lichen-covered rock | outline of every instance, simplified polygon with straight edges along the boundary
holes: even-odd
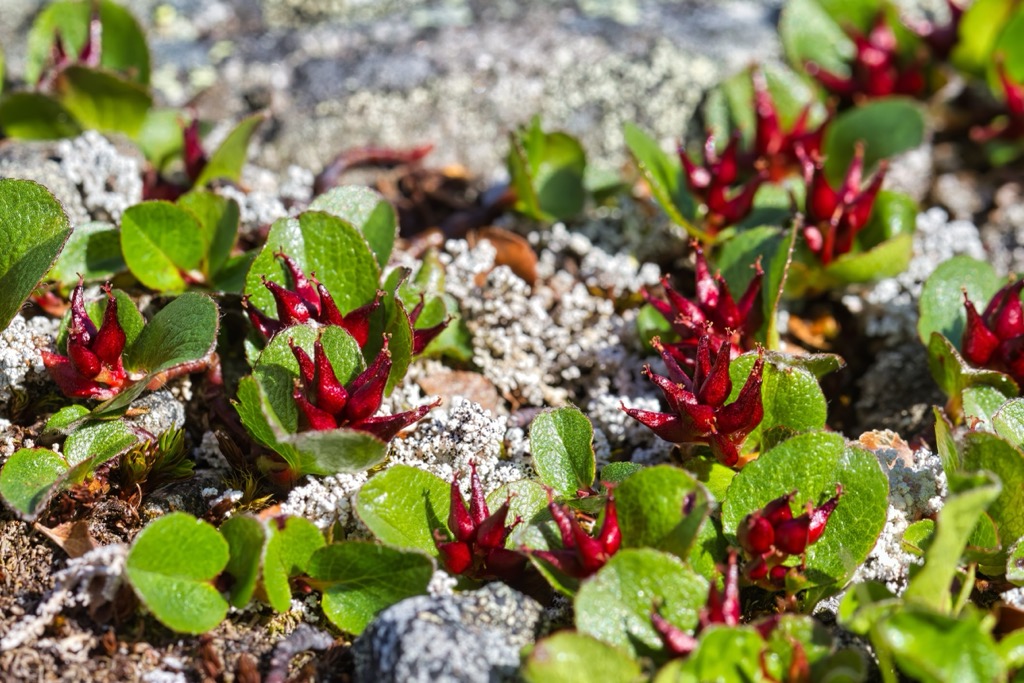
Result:
[[[407,599],[381,612],[354,644],[357,681],[369,683],[489,683],[516,679],[521,649],[534,641],[542,614],[541,604],[501,583],[491,583],[475,591],[458,593],[448,596],[423,596]]]
[[[79,187],[85,208],[95,220],[118,221],[124,210],[142,200],[142,159],[138,152],[133,156],[117,147],[97,131],[90,130],[75,138],[60,141],[57,146],[61,169],[68,179]]]
[[[40,380],[47,376],[40,351],[49,347],[59,325],[59,321],[42,317],[37,317],[26,320],[22,315],[17,314],[6,329],[0,332],[0,406],[6,404],[14,394],[24,391],[27,383]]]
[[[185,412],[183,404],[167,389],[163,389],[145,394],[132,403],[133,415],[130,419],[136,428],[144,429],[155,437],[170,429],[179,429],[184,426]]]

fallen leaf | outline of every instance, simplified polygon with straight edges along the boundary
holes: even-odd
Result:
[[[485,409],[495,414],[502,403],[502,399],[496,387],[485,376],[474,372],[458,370],[442,370],[421,378],[417,382],[420,387],[427,395],[439,395],[447,402],[451,396],[459,395],[479,404]]]
[[[479,241],[485,240],[491,243],[496,249],[495,266],[506,265],[519,277],[532,286],[537,280],[537,257],[532,247],[524,237],[505,229],[493,226],[488,226],[470,232],[467,236],[467,240],[472,247]],[[483,275],[477,277],[487,277]]]
[[[37,523],[33,527],[66,552],[70,558],[78,558],[100,545],[89,532],[89,525],[85,519],[73,522],[66,522],[52,528],[45,527]]]

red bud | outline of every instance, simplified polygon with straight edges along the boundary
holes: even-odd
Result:
[[[737,530],[737,536],[741,547],[751,556],[759,556],[770,551],[774,544],[775,536],[773,525],[758,510],[744,517]]]

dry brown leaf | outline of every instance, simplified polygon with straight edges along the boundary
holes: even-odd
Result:
[[[867,449],[873,452],[884,449],[891,449],[896,451],[898,460],[902,461],[908,467],[914,465],[913,449],[895,432],[891,430],[873,430],[862,434],[859,438],[859,443]]]
[[[537,257],[532,247],[524,237],[503,228],[492,226],[482,228],[472,231],[466,237],[472,247],[480,240],[487,240],[496,248],[495,266],[506,265],[519,277],[532,286],[537,280]]]
[[[448,403],[451,396],[459,395],[479,404],[484,408],[495,413],[502,403],[502,399],[496,387],[489,380],[479,373],[459,370],[442,370],[417,380],[418,385],[426,394],[440,396]]]
[[[37,523],[33,527],[66,552],[70,558],[78,558],[100,545],[93,537],[90,532],[88,523],[85,519],[73,522],[66,522],[52,528],[45,527]]]

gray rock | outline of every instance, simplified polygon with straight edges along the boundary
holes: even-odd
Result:
[[[514,680],[520,663],[520,650],[534,641],[542,613],[539,603],[501,583],[492,583],[478,590],[439,597],[421,596],[405,600],[380,613],[354,645],[357,681],[380,683],[398,682],[405,683],[463,683]]]

